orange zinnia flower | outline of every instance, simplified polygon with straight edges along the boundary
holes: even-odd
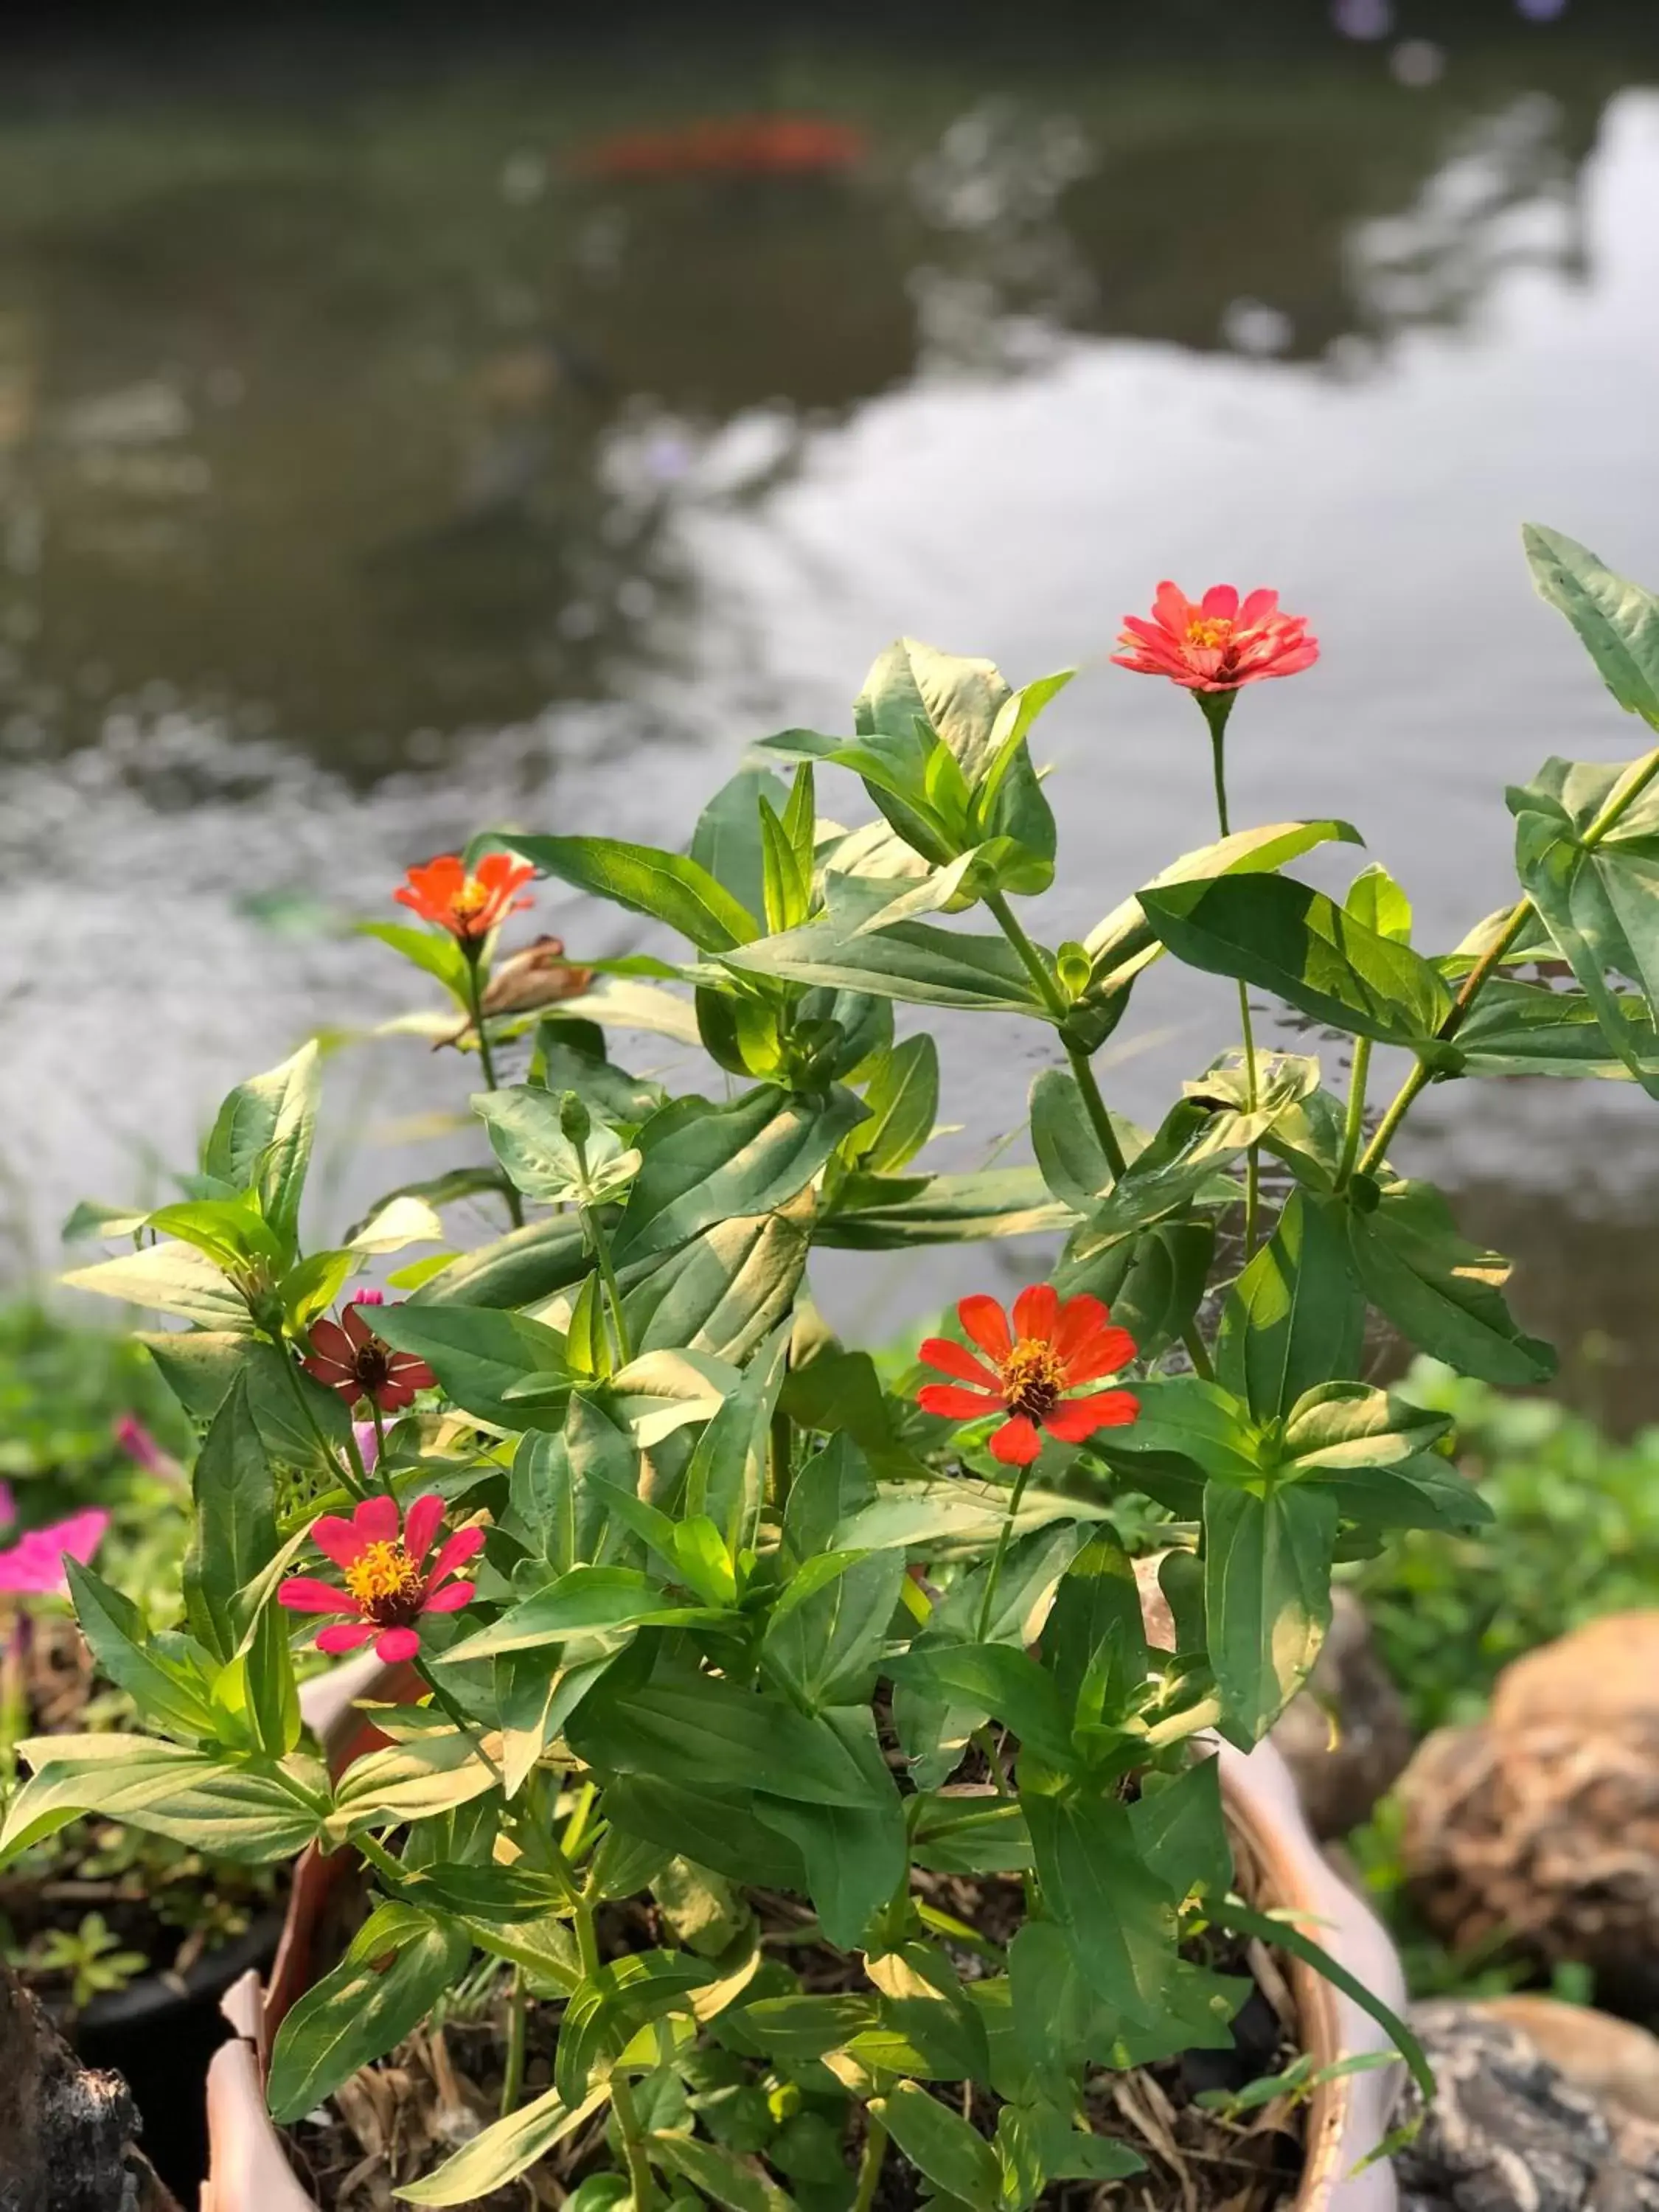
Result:
[[[1036,1460],[1042,1448],[1041,1429],[1065,1442],[1081,1442],[1101,1427],[1132,1424],[1140,1410],[1133,1394],[1121,1389],[1069,1398],[1065,1393],[1118,1372],[1135,1357],[1136,1346],[1126,1329],[1111,1324],[1107,1307],[1091,1295],[1079,1294],[1062,1303],[1053,1285],[1044,1285],[1024,1290],[1014,1301],[1012,1328],[999,1301],[987,1295],[969,1296],[957,1305],[959,1322],[987,1361],[951,1340],[930,1338],[921,1346],[921,1361],[958,1381],[923,1386],[917,1396],[924,1411],[957,1419],[980,1419],[1002,1407],[1010,1416],[989,1439],[991,1454],[1004,1463],[1024,1467]]]
[[[1115,664],[1136,672],[1163,676],[1184,688],[1202,693],[1232,692],[1249,682],[1291,675],[1310,666],[1318,659],[1318,641],[1307,635],[1307,618],[1279,613],[1276,592],[1258,588],[1243,600],[1233,586],[1212,586],[1198,604],[1191,603],[1173,582],[1158,585],[1151,621],[1127,616],[1119,643],[1127,650],[1110,656]]]
[[[436,1377],[427,1365],[413,1355],[393,1350],[374,1334],[360,1309],[384,1304],[382,1292],[361,1290],[343,1310],[340,1323],[324,1317],[313,1323],[309,1333],[313,1352],[301,1362],[307,1372],[352,1405],[367,1397],[381,1413],[396,1412],[411,1404],[417,1392],[435,1387]]]
[[[483,1531],[475,1526],[448,1536],[428,1567],[426,1558],[443,1519],[444,1502],[437,1494],[425,1494],[410,1504],[404,1519],[392,1497],[380,1494],[358,1504],[351,1519],[325,1514],[311,1528],[312,1540],[342,1571],[344,1587],[311,1576],[290,1577],[278,1587],[278,1603],[297,1612],[357,1617],[320,1630],[317,1647],[329,1654],[346,1651],[374,1639],[379,1657],[391,1664],[410,1659],[418,1653],[422,1641],[416,1623],[423,1614],[451,1613],[467,1606],[474,1594],[472,1584],[449,1579],[483,1547]]]
[[[532,864],[501,852],[487,854],[470,874],[460,854],[448,854],[407,870],[407,882],[394,891],[394,898],[429,921],[450,932],[466,947],[483,939],[511,913],[530,905],[530,900],[514,896],[536,872]]]

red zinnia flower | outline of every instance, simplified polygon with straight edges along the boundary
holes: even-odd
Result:
[[[530,905],[530,900],[514,896],[536,872],[532,864],[504,853],[490,853],[469,874],[460,854],[448,854],[407,870],[407,882],[395,890],[394,898],[430,922],[450,931],[465,946],[483,939],[511,913]]]
[[[1249,681],[1288,676],[1310,666],[1318,659],[1318,641],[1307,635],[1307,618],[1279,612],[1277,592],[1258,588],[1243,600],[1233,586],[1214,586],[1194,605],[1173,583],[1166,580],[1158,586],[1152,620],[1127,616],[1120,643],[1126,650],[1110,656],[1115,664],[1138,672],[1163,676],[1191,690],[1207,693],[1233,691]]]
[[[313,1352],[301,1363],[308,1373],[353,1405],[366,1397],[383,1413],[395,1412],[410,1405],[418,1391],[435,1387],[436,1379],[430,1369],[415,1356],[393,1350],[373,1332],[360,1309],[384,1303],[379,1291],[360,1291],[343,1310],[340,1323],[326,1318],[317,1320],[309,1330]]]
[[[1006,1464],[1030,1465],[1042,1449],[1040,1428],[1065,1442],[1080,1442],[1103,1426],[1128,1425],[1139,1416],[1139,1405],[1132,1393],[1119,1389],[1068,1398],[1064,1393],[1117,1372],[1135,1357],[1136,1346],[1126,1329],[1110,1324],[1108,1309],[1093,1296],[1081,1293],[1062,1303],[1052,1285],[1027,1288],[1014,1300],[1012,1330],[1000,1303],[988,1295],[972,1296],[959,1302],[957,1310],[963,1329],[987,1356],[988,1365],[952,1340],[928,1339],[920,1349],[922,1362],[959,1380],[958,1383],[925,1385],[917,1395],[923,1410],[957,1419],[979,1419],[1001,1407],[1011,1416],[990,1437],[991,1454]]]
[[[408,1660],[419,1652],[421,1638],[414,1624],[424,1614],[456,1613],[471,1600],[473,1585],[447,1579],[483,1547],[483,1531],[474,1526],[450,1535],[428,1568],[426,1557],[442,1520],[445,1503],[437,1494],[425,1494],[410,1504],[402,1524],[396,1500],[380,1494],[359,1503],[351,1519],[325,1514],[312,1526],[311,1539],[343,1571],[344,1587],[311,1576],[290,1577],[279,1586],[278,1602],[297,1612],[356,1615],[356,1619],[319,1631],[317,1648],[331,1654],[349,1650],[374,1639],[378,1656],[391,1664]]]

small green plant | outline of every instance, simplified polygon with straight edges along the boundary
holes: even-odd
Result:
[[[1514,793],[1519,896],[1447,951],[1418,950],[1405,891],[1373,865],[1338,899],[1283,870],[1358,833],[1329,817],[1231,826],[1223,740],[1242,688],[1308,668],[1318,648],[1270,593],[1162,590],[1119,658],[1194,693],[1210,741],[1219,834],[1116,901],[1083,940],[1042,944],[1016,910],[1054,880],[1060,830],[1029,742],[1065,674],[1011,688],[992,665],[900,641],[872,668],[844,735],[786,731],[710,800],[684,854],[593,836],[497,834],[414,872],[399,896],[425,925],[368,924],[448,995],[431,1032],[477,1056],[476,1152],[318,1248],[301,1237],[320,1063],[313,1046],[228,1097],[183,1199],[104,1230],[133,1243],[70,1279],[187,1324],[148,1341],[187,1409],[205,1421],[179,1607],[159,1626],[88,1566],[68,1568],[77,1615],[100,1668],[135,1699],[145,1735],[37,1738],[0,1838],[9,1856],[87,1811],[251,1863],[355,1843],[377,1895],[347,1954],[289,2013],[272,2051],[272,2111],[296,2120],[485,1972],[508,1977],[501,2118],[404,2196],[434,2206],[481,2197],[599,2124],[577,2182],[642,2212],[696,2195],[738,2211],[870,2212],[890,2152],[944,2203],[1024,2212],[1056,2181],[1105,2182],[1140,2163],[1097,2119],[1102,2072],[1231,2040],[1245,1983],[1213,1930],[1310,1959],[1386,2025],[1432,2093],[1410,2033],[1291,1919],[1237,1896],[1212,1738],[1254,1747],[1306,1678],[1329,1621],[1332,1572],[1413,1529],[1472,1531],[1490,1514],[1449,1458],[1451,1416],[1363,1378],[1369,1316],[1467,1375],[1505,1386],[1547,1380],[1553,1358],[1509,1312],[1504,1261],[1463,1241],[1441,1195],[1392,1164],[1398,1132],[1430,1083],[1537,1073],[1634,1079],[1659,1096],[1659,747],[1612,766],[1553,761]],[[972,1288],[902,1379],[828,1334],[806,1287],[814,1249],[889,1252],[1046,1231],[1065,1241],[1054,1275],[1003,1305]],[[1054,1048],[1030,1094],[1031,1164],[968,1175],[918,1165],[940,1116],[940,1060],[928,1034],[895,1030],[894,1002],[1024,1024]],[[1110,1111],[1096,1058],[1164,956],[1238,984],[1241,1042],[1195,1073],[1150,1131]],[[539,872],[663,927],[673,952],[593,962],[594,988],[539,1010],[494,995],[498,933]],[[1568,540],[1531,532],[1528,556],[1620,703],[1659,732],[1659,605]],[[325,1653],[372,1650],[397,1669],[374,1715],[386,1742],[331,1776],[302,1741],[292,1644],[297,1620]],[[1256,1039],[1252,989],[1353,1044],[1351,1079]],[[674,1095],[611,1057],[616,1032],[645,1029],[703,1048],[702,1085]],[[502,1233],[458,1251],[441,1214],[459,1196],[499,1202]],[[850,831],[818,812],[819,775],[855,777],[878,818]],[[550,2087],[523,2101],[530,2007],[557,2024]],[[1380,1117],[1368,1102],[1376,1045],[1407,1066]],[[1167,1609],[1170,1636],[1149,1644],[1144,1583]],[[387,1256],[391,1291],[351,1288]]]
[[[118,1939],[109,1929],[101,1913],[85,1913],[75,1929],[55,1928],[44,1932],[32,1948],[27,1962],[39,1976],[69,1980],[71,2000],[76,2009],[82,2008],[99,1995],[118,1990],[148,1970],[149,1963],[143,1953],[119,1948]]]

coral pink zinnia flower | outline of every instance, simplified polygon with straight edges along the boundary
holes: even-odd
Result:
[[[1010,1417],[989,1438],[992,1455],[1006,1464],[1030,1465],[1042,1449],[1040,1428],[1064,1442],[1081,1442],[1100,1427],[1127,1425],[1138,1419],[1139,1405],[1132,1393],[1120,1389],[1069,1398],[1065,1393],[1118,1372],[1135,1357],[1135,1346],[1126,1329],[1111,1324],[1107,1307],[1091,1295],[1079,1294],[1062,1303],[1052,1285],[1023,1290],[1013,1304],[1012,1329],[1000,1304],[988,1295],[971,1296],[957,1304],[957,1316],[965,1333],[987,1357],[983,1362],[955,1340],[929,1338],[920,1349],[923,1363],[959,1380],[952,1385],[927,1384],[917,1394],[923,1410],[957,1419],[977,1419],[1004,1408]]]
[[[474,1526],[448,1536],[428,1568],[426,1557],[442,1521],[445,1503],[437,1494],[426,1494],[413,1501],[402,1524],[396,1500],[383,1494],[359,1503],[351,1519],[325,1514],[312,1526],[312,1540],[343,1571],[344,1587],[311,1576],[289,1577],[278,1589],[279,1603],[297,1612],[357,1616],[318,1632],[317,1647],[328,1653],[344,1652],[374,1639],[378,1656],[391,1664],[413,1658],[422,1642],[416,1623],[423,1614],[454,1613],[464,1607],[473,1595],[473,1585],[448,1579],[483,1546],[483,1531]]]
[[[79,1564],[88,1565],[109,1525],[111,1515],[103,1509],[88,1508],[53,1524],[27,1531],[12,1546],[0,1553],[0,1592],[40,1595],[65,1595],[68,1589],[64,1565],[65,1557],[73,1557]]]
[[[384,1303],[380,1292],[361,1291],[343,1310],[340,1323],[324,1317],[314,1322],[309,1331],[313,1352],[301,1362],[308,1373],[353,1405],[366,1397],[383,1413],[399,1411],[411,1403],[418,1391],[435,1387],[436,1377],[427,1365],[413,1355],[395,1351],[374,1334],[360,1309]]]
[[[493,853],[482,859],[476,870],[469,873],[460,855],[450,853],[408,869],[406,883],[394,891],[394,898],[430,922],[451,932],[465,947],[476,945],[511,913],[530,905],[530,900],[514,895],[536,872],[532,864],[504,853]]]
[[[1158,586],[1152,620],[1127,616],[1120,643],[1126,650],[1110,656],[1115,663],[1133,672],[1161,676],[1196,692],[1227,692],[1255,680],[1288,676],[1310,667],[1318,659],[1318,641],[1307,635],[1307,618],[1279,612],[1277,592],[1258,588],[1243,600],[1233,586],[1212,586],[1198,604],[1191,603],[1174,583],[1165,580]]]

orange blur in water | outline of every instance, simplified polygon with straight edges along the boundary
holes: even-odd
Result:
[[[784,114],[699,120],[678,126],[622,133],[596,142],[572,155],[567,167],[575,174],[609,179],[683,175],[782,176],[842,172],[856,166],[868,150],[866,135],[854,126],[819,118]]]

